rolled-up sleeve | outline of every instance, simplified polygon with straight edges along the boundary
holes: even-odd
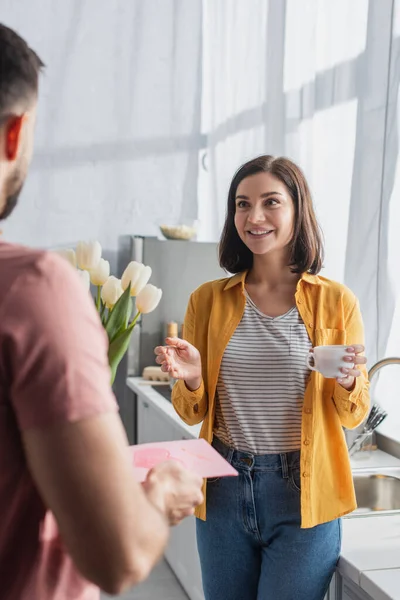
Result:
[[[187,388],[184,381],[180,380],[174,385],[172,392],[172,402],[176,411],[185,422],[190,425],[194,425],[203,421],[208,409],[208,400],[203,378],[200,387],[196,390],[192,391]],[[184,321],[184,339],[196,347],[196,342],[195,337],[196,331],[195,327],[196,317],[196,302],[195,295],[192,294],[189,301]]]
[[[369,385],[367,369],[365,365],[357,365],[362,374],[355,379],[355,386],[350,392],[344,388],[336,381],[335,384],[333,399],[342,424],[346,428],[353,429],[360,425],[366,417],[370,406]],[[346,345],[350,346],[354,344],[364,344],[364,328],[358,300],[356,299],[346,319],[345,325],[346,337]]]

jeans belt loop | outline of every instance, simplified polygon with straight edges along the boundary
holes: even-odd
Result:
[[[288,465],[287,456],[286,454],[281,454],[280,456],[281,460],[282,470],[282,475],[283,479],[288,479],[289,475]]]

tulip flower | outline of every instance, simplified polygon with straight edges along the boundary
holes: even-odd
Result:
[[[136,307],[139,313],[146,314],[152,312],[158,305],[161,299],[162,294],[162,290],[158,288],[151,284],[147,284],[140,292],[137,296],[136,301]]]
[[[77,244],[76,251],[69,249],[56,250],[58,254],[67,260],[77,271],[79,277],[89,292],[91,284],[97,288],[97,295],[95,302],[100,319],[108,338],[108,357],[111,373],[111,383],[114,382],[118,366],[129,347],[131,335],[140,315],[149,313],[156,309],[162,296],[162,290],[148,283],[152,273],[152,269],[139,262],[133,261],[128,264],[121,279],[110,275],[110,263],[101,257],[102,249],[98,241],[87,242],[81,241]],[[136,314],[132,312],[133,308],[132,297],[136,297]]]
[[[78,275],[81,280],[83,284],[87,290],[88,292],[90,289],[90,276],[88,271],[84,270],[80,270],[78,269],[77,271]]]
[[[74,250],[69,248],[67,249],[60,249],[53,251],[57,254],[66,260],[70,263],[72,267],[76,268],[77,264],[76,258],[76,254]]]
[[[114,276],[110,276],[105,283],[102,288],[101,293],[101,298],[103,302],[108,309],[112,309],[120,297],[123,293],[123,291],[120,280]]]
[[[90,270],[90,279],[92,284],[96,286],[101,286],[105,284],[110,275],[110,263],[104,259],[100,259],[100,260],[96,267]]]
[[[143,265],[144,264],[134,261],[129,263],[124,272],[121,279],[122,288],[125,292],[130,282],[131,286],[131,296],[137,296],[146,285],[150,279],[152,271],[151,267]]]
[[[95,269],[100,261],[102,252],[101,244],[97,241],[89,242],[80,241],[77,245],[76,252],[77,264],[80,269],[88,270]]]

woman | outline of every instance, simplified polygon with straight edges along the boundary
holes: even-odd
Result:
[[[178,381],[173,390],[173,405],[185,422],[192,425],[203,421],[201,435],[238,470],[239,476],[208,481],[206,503],[197,512],[197,538],[206,600],[323,600],[340,554],[341,536],[340,517],[356,508],[352,476],[342,427],[355,428],[364,420],[370,405],[363,344],[363,326],[357,299],[345,286],[317,275],[322,267],[322,243],[307,182],[299,168],[288,159],[262,156],[243,165],[235,175],[229,190],[226,220],[220,243],[220,263],[233,277],[204,284],[191,295],[184,324],[185,340],[167,338],[167,346],[156,348],[157,362]],[[306,357],[313,345],[348,345],[346,360],[349,364],[338,380],[326,379],[306,367]]]

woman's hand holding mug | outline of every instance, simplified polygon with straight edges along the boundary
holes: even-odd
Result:
[[[166,338],[166,346],[159,346],[155,348],[156,362],[161,365],[162,372],[168,372],[170,376],[176,379],[183,379],[187,387],[193,391],[199,388],[201,384],[202,378],[201,359],[199,351],[195,347],[185,340],[178,338]]]
[[[327,378],[335,378],[342,387],[349,391],[353,389],[355,385],[355,379],[361,375],[361,371],[356,366],[366,364],[367,360],[366,356],[361,356],[365,349],[363,345],[356,344],[350,346],[336,345],[318,346],[312,349],[307,357],[307,364],[310,369],[319,372]],[[313,358],[314,364],[310,363]]]

